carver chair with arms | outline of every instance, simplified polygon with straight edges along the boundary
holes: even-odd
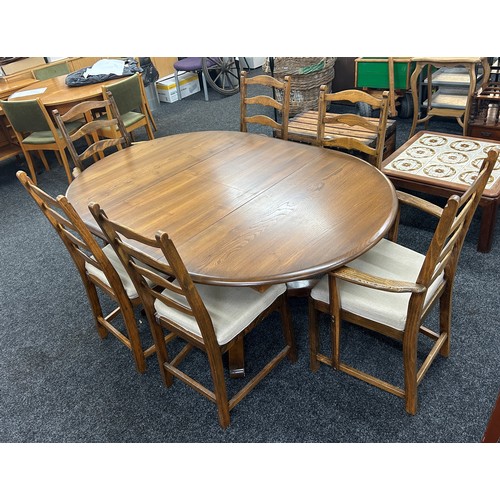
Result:
[[[389,95],[388,91],[384,91],[380,99],[365,92],[356,89],[339,91],[335,93],[327,93],[327,85],[321,85],[318,104],[318,114],[317,137],[318,145],[322,147],[334,147],[364,154],[366,159],[375,166],[380,169],[383,156],[389,107],[388,102]],[[327,109],[330,103],[338,103],[341,102],[349,102],[353,104],[363,103],[380,110],[378,120],[368,119],[361,115],[350,113],[328,113]],[[332,134],[328,131],[328,126],[335,126],[336,133]]]
[[[141,301],[128,274],[110,245],[101,246],[91,233],[65,196],[60,195],[55,199],[35,185],[23,171],[17,171],[17,177],[59,235],[77,268],[85,288],[100,338],[106,338],[109,332],[116,337],[132,352],[137,370],[142,374],[146,369],[146,358],[155,352],[155,345],[143,348],[133,308],[141,307]],[[98,289],[111,298],[117,307],[106,315],[103,311],[103,306],[98,293]],[[121,331],[113,324],[113,320],[121,314],[126,331]]]
[[[345,266],[330,272],[312,289],[309,300],[310,344],[310,357],[311,369],[315,371],[324,363],[404,399],[407,413],[413,414],[417,413],[417,388],[437,354],[447,357],[450,351],[452,300],[452,291],[458,260],[467,232],[481,196],[498,156],[498,151],[492,150],[484,160],[480,171],[468,190],[462,196],[452,195],[443,208],[409,194],[398,192],[400,202],[414,207],[438,219],[434,234],[425,255],[397,243],[398,219],[394,225],[387,239],[383,239],[370,250]],[[340,360],[341,321],[346,321],[402,342],[404,389],[344,363]],[[331,319],[331,356],[321,353],[318,323],[320,313],[327,313]],[[420,367],[417,357],[420,333],[430,338],[433,343]],[[424,321],[435,305],[439,305],[439,329],[436,333],[424,325]]]
[[[158,231],[154,239],[137,234],[129,228],[109,219],[97,203],[91,203],[88,207],[129,273],[141,297],[157,347],[157,356],[163,380],[168,387],[172,385],[175,376],[217,405],[219,424],[225,429],[230,423],[230,410],[239,402],[286,356],[293,362],[296,358],[296,349],[293,336],[291,320],[285,294],[287,287],[283,284],[271,285],[261,292],[249,287],[232,287],[194,284],[173,242],[165,232]],[[270,313],[278,310],[281,315],[285,340],[285,346],[249,381],[230,400],[227,392],[222,355],[239,342]],[[213,391],[178,367],[193,348],[203,351],[207,355],[213,386]],[[173,358],[163,340],[163,329],[174,333],[184,345]],[[147,286],[147,280],[151,280],[156,287]],[[176,278],[172,281],[165,279],[165,275]]]
[[[240,131],[244,132],[248,132],[248,124],[256,124],[271,127],[274,134],[285,140],[288,140],[288,125],[290,109],[291,83],[290,76],[285,76],[283,82],[275,78],[268,75],[260,75],[249,78],[246,71],[241,71],[240,78]],[[250,95],[248,87],[254,85],[259,86],[260,91],[272,91],[273,98],[269,95]],[[275,115],[275,119],[263,114],[262,106],[272,108],[274,112],[279,114],[280,118]],[[249,106],[254,106],[253,108],[258,114],[249,114]]]
[[[141,75],[136,73],[127,78],[102,86],[103,99],[107,101],[107,91],[111,92],[126,129],[133,137],[133,131],[141,127],[145,127],[149,140],[155,139],[153,129],[157,127],[152,120],[152,117],[147,100]],[[103,133],[106,137],[115,138],[119,136],[119,131],[117,127],[109,129]]]
[[[131,146],[131,139],[122,120],[111,92],[107,91],[107,99],[103,101],[86,101],[79,103],[62,115],[57,109],[53,110],[54,119],[63,137],[74,164],[73,174],[74,178],[85,169],[85,160],[91,157],[95,160],[97,153],[99,158],[103,158],[106,151],[120,149]],[[87,122],[71,133],[66,127],[66,123],[71,123],[83,115]],[[119,137],[99,139],[102,129],[118,129]],[[83,138],[87,141],[87,147],[79,154],[74,143]],[[100,113],[104,112],[107,108],[106,119],[99,119]]]
[[[33,182],[37,183],[35,168],[31,154],[34,150],[39,153],[46,170],[50,169],[44,154],[46,150],[54,151],[62,162],[69,184],[73,180],[68,159],[66,153],[66,143],[60,131],[54,123],[46,109],[38,98],[34,100],[12,101],[1,101],[0,104],[10,123],[27,162]],[[83,124],[83,120],[77,120],[66,124],[67,130],[72,133]]]

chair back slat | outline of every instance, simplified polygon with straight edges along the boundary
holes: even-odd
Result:
[[[331,93],[327,93],[327,86],[323,84],[320,88],[318,103],[317,142],[319,146],[344,149],[349,151],[360,152],[368,155],[375,166],[380,169],[383,156],[388,116],[388,102],[389,92],[383,91],[381,98],[377,98],[366,92],[354,89]],[[333,102],[350,102],[351,104],[364,103],[375,109],[379,109],[379,118],[375,121],[353,113],[328,113],[327,107]],[[344,126],[341,136],[333,136],[326,131],[326,124],[340,124]],[[375,141],[362,141],[367,137],[375,136]]]
[[[109,152],[110,148],[119,149],[131,146],[131,138],[125,127],[112,94],[108,91],[106,100],[100,101],[88,101],[77,104],[62,116],[57,109],[53,110],[53,115],[75,166],[73,173],[75,177],[85,168],[85,160],[92,157],[94,161],[104,157],[104,152]],[[118,129],[119,135],[114,138],[100,138],[101,132],[107,129]],[[69,123],[83,116],[86,122],[75,130],[71,132],[68,127]],[[82,138],[86,140],[87,146],[82,152],[78,153],[75,143]],[[104,111],[108,115],[102,115]]]
[[[260,75],[250,78],[246,71],[242,71],[240,77],[240,131],[244,132],[248,132],[248,124],[256,124],[270,127],[273,131],[277,131],[282,139],[288,140],[288,126],[290,109],[291,87],[291,80],[289,76],[284,76],[283,82],[269,75]],[[261,91],[272,92],[272,97],[266,94],[260,95],[249,95],[248,87],[258,86]],[[262,107],[271,108],[274,112],[280,116],[279,121],[263,113]],[[249,106],[253,106],[254,114],[249,113]]]

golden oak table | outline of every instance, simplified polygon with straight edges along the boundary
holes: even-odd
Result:
[[[174,135],[136,144],[96,162],[73,181],[67,191],[67,197],[92,230],[100,232],[88,209],[89,202],[97,201],[110,217],[151,238],[160,229],[169,233],[195,282],[207,284],[253,286],[307,279],[349,262],[377,243],[388,230],[396,215],[397,201],[393,185],[382,173],[364,161],[344,153],[248,133],[221,131],[210,131]]]
[[[344,153],[249,133],[209,131],[175,135],[136,144],[100,160],[80,174],[67,189],[67,197],[90,228],[99,235],[99,229],[87,207],[91,201],[98,202],[110,217],[149,237],[161,229],[169,233],[195,282],[222,285],[255,286],[309,279],[352,260],[377,243],[388,230],[396,215],[397,203],[394,187],[382,173],[366,162]],[[231,348],[229,361],[231,377],[244,377],[243,344]]]
[[[26,100],[39,98],[44,106],[48,108],[50,113],[52,109],[57,108],[62,115],[65,112],[74,105],[80,102],[93,99],[102,99],[102,85],[109,82],[103,82],[83,86],[73,87],[68,86],[65,82],[67,75],[62,75],[57,77],[35,82],[25,87],[11,95],[8,100]],[[23,96],[26,92],[31,92]],[[39,91],[39,93],[31,93]]]

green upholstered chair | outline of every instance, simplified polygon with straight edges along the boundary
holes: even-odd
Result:
[[[33,77],[38,80],[45,80],[59,76],[69,74],[70,70],[68,64],[64,60],[64,62],[52,64],[38,68],[32,70]]]
[[[151,117],[143,85],[141,74],[137,73],[129,78],[120,80],[115,83],[102,86],[103,98],[107,100],[107,91],[111,91],[126,129],[130,133],[141,127],[145,127],[149,140],[154,139],[153,127],[156,128],[155,124],[151,121]],[[117,127],[102,131],[104,136],[114,138],[120,134]]]
[[[66,152],[66,143],[60,131],[51,119],[45,107],[39,99],[32,100],[12,101],[0,101],[0,105],[10,123],[27,162],[33,182],[36,184],[36,174],[31,153],[37,150],[47,171],[49,167],[43,151],[54,151],[65,169],[69,184],[73,180]],[[67,124],[67,128],[71,133],[82,125],[83,121],[79,120]]]

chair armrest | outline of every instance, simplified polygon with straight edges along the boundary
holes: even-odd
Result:
[[[335,277],[351,283],[375,289],[396,293],[414,292],[419,293],[425,292],[427,288],[423,285],[411,282],[401,281],[382,278],[368,274],[350,267],[344,266],[344,267],[331,271],[331,275]]]
[[[413,195],[400,191],[396,191],[398,199],[400,202],[410,206],[412,206],[425,212],[440,219],[443,209],[437,205],[428,201]]]

